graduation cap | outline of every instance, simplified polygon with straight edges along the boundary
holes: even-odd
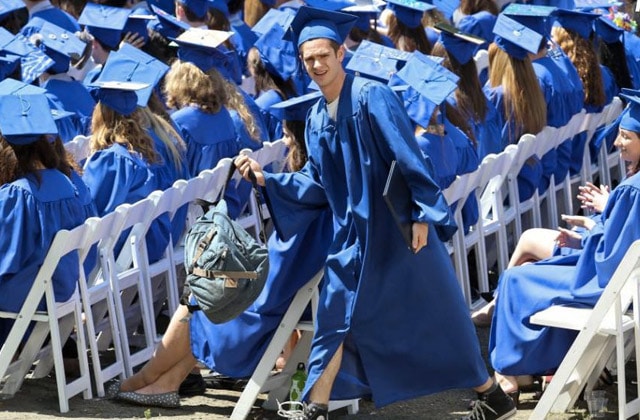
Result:
[[[52,66],[54,65],[54,61],[41,50],[31,43],[21,34],[14,35],[0,26],[0,51],[7,57],[12,60],[11,56],[18,56],[20,60],[21,72],[21,79],[26,83],[31,83]]]
[[[180,4],[186,7],[194,13],[197,17],[201,19],[205,18],[209,7],[208,0],[175,0]]]
[[[619,126],[620,128],[638,133],[640,133],[640,90],[635,90],[623,88],[619,96],[621,96],[629,101],[627,107],[628,111],[624,113],[620,121]]]
[[[148,24],[156,19],[155,15],[143,13],[141,9],[137,11],[133,11],[129,16],[125,26],[122,31],[122,34],[130,33],[134,33],[138,35],[143,38],[145,43],[149,40]]]
[[[254,47],[259,51],[260,57],[266,68],[271,73],[277,74],[285,81],[289,80],[292,76],[298,72],[300,68],[298,58],[297,50],[291,41],[283,39],[285,31],[280,25],[274,25],[255,42]]]
[[[43,94],[16,94],[8,93],[3,89],[0,93],[0,114],[4,118],[0,118],[0,132],[7,142],[17,145],[23,145],[35,142],[43,135],[54,135],[58,134],[58,130],[51,113],[49,103],[47,97]]]
[[[418,0],[387,0],[387,4],[386,8],[392,11],[396,17],[401,23],[410,28],[416,28],[420,26],[424,12],[434,9],[437,6]]]
[[[22,0],[3,0],[0,6],[0,22],[11,13],[15,11],[26,7]]]
[[[167,65],[148,54],[126,43],[124,46],[117,51],[112,52],[109,56],[103,67],[100,77],[106,80],[113,80],[142,83],[148,86],[135,91],[138,98],[137,104],[142,107],[146,106],[153,91],[153,89],[169,69]]]
[[[214,9],[219,11],[225,15],[228,18],[230,14],[227,3],[225,0],[209,0],[207,1],[209,10]]]
[[[460,0],[431,0],[431,2],[450,22],[455,11],[460,5]]]
[[[78,23],[86,26],[86,30],[103,44],[112,49],[117,49],[122,37],[122,34],[131,13],[131,9],[107,6],[94,3],[87,3],[78,20]]]
[[[486,42],[484,39],[464,32],[451,25],[444,23],[439,23],[434,26],[435,28],[440,31],[440,41],[449,54],[453,56],[460,64],[466,64],[472,59],[478,47]]]
[[[6,78],[10,75],[16,70],[18,65],[20,62],[20,57],[15,55],[9,54],[0,54],[0,81]]]
[[[391,78],[389,84],[393,86],[408,85],[409,87],[403,94],[404,101],[407,112],[413,121],[423,127],[427,127],[434,111],[457,88],[459,77],[425,55],[419,52],[415,51],[402,69]]]
[[[537,53],[543,37],[542,35],[530,29],[523,24],[510,18],[503,14],[500,14],[496,21],[493,31],[496,36],[494,42],[504,51],[511,56],[521,60],[525,58],[529,52],[533,54]]]
[[[376,21],[380,13],[380,9],[372,3],[370,4],[361,4],[347,7],[342,9],[342,13],[343,12],[357,16],[357,20],[354,25],[357,28],[365,32],[370,30],[371,26],[371,20]]]
[[[348,35],[357,18],[356,16],[339,12],[320,9],[302,6],[298,10],[290,26],[290,34],[295,45],[299,48],[301,44],[309,40],[321,38],[330,39],[341,45]]]
[[[19,95],[47,95],[47,90],[41,87],[19,81],[8,77],[0,82],[0,91],[3,94]],[[55,122],[76,114],[74,112],[70,112],[63,109],[50,108],[50,112]],[[51,105],[51,101],[49,101],[50,107]]]
[[[189,24],[180,21],[174,16],[168,13],[164,10],[151,4],[151,8],[158,20],[149,22],[149,28],[169,39],[175,38],[185,31],[191,28]]]
[[[202,29],[192,28],[173,40],[179,46],[178,53],[178,58],[182,61],[191,62],[204,72],[214,68],[220,72],[222,76],[237,83],[241,76],[237,61],[232,51],[228,50],[221,44],[231,36],[232,32],[219,31]]]
[[[357,75],[365,75],[376,80],[386,83],[390,79],[392,75],[398,72],[411,57],[412,53],[388,47],[375,43],[369,41],[363,40],[347,65],[346,69],[353,72]]]
[[[305,4],[310,7],[321,9],[329,11],[338,11],[347,7],[357,5],[356,1],[346,0],[305,0]]]
[[[556,7],[524,4],[511,3],[500,13],[507,15],[511,18],[525,25],[530,29],[546,37],[550,33],[551,23],[549,19],[550,17],[557,9]]]
[[[40,36],[41,44],[41,49],[56,63],[47,71],[54,74],[65,73],[69,68],[71,60],[81,58],[87,45],[74,34],[62,28],[47,21],[43,21],[38,32]]]
[[[621,6],[623,2],[607,0],[574,0],[574,8],[579,9],[585,11],[590,11],[596,9],[603,9],[607,10],[612,7],[616,7]]]
[[[269,30],[272,26],[277,25],[281,26],[285,31],[288,29],[296,14],[295,10],[289,9],[269,9],[268,11],[251,29],[256,35],[260,36]]]
[[[281,120],[294,121],[304,121],[309,110],[322,96],[321,92],[316,91],[307,94],[289,99],[275,104],[270,107],[270,113]]]
[[[593,26],[594,21],[598,18],[599,14],[563,9],[557,9],[556,15],[558,24],[566,29],[574,31],[579,34],[582,38],[589,39]]]
[[[621,40],[622,35],[624,30],[616,25],[612,20],[602,14],[598,19],[595,20],[593,28],[597,35],[606,43],[613,43]]]
[[[100,102],[118,113],[123,115],[128,116],[134,112],[138,105],[138,98],[136,91],[149,87],[149,85],[144,83],[130,82],[115,80],[107,80],[103,71],[98,79],[88,86],[90,93],[96,102]]]

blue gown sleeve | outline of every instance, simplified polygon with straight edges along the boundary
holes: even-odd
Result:
[[[403,175],[411,191],[414,208],[412,216],[413,221],[431,224],[435,226],[441,239],[446,240],[454,233],[457,228],[447,204],[419,147],[414,135],[412,125],[402,103],[397,95],[385,85],[371,84],[363,107],[371,106],[376,109],[368,109],[368,116],[371,129],[379,133],[374,138],[383,140],[384,144],[378,145],[389,158],[389,166],[392,160],[396,160]]]

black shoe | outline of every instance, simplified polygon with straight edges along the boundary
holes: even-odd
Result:
[[[178,392],[181,397],[184,397],[200,395],[204,395],[206,391],[206,385],[202,375],[198,374],[190,373],[183,381],[180,386]]]
[[[516,407],[513,399],[509,396],[499,386],[495,385],[495,389],[482,393],[478,393],[478,399],[473,402],[473,406],[470,413],[466,416],[461,420],[503,420],[511,417],[516,414]]]
[[[278,415],[282,418],[297,420],[328,420],[328,406],[324,404],[313,403],[307,404],[295,401],[290,401],[279,404]],[[297,406],[302,406],[303,410],[294,409]],[[289,405],[290,409],[283,409],[284,405]]]

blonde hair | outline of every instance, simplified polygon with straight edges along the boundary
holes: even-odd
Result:
[[[501,49],[493,42],[489,47],[489,83],[491,87],[503,86],[504,98],[504,115],[515,120],[516,132],[510,134],[511,141],[517,141],[522,134],[529,133],[535,134],[541,131],[546,125],[546,118],[547,108],[546,103],[530,59],[526,57],[522,60],[511,56]]]
[[[159,161],[159,157],[155,149],[152,138],[147,134],[141,123],[141,112],[138,108],[129,116],[122,115],[100,102],[95,107],[92,118],[92,132],[90,144],[91,153],[105,149],[117,143],[127,148],[128,152],[140,154],[148,163],[155,163]]]
[[[140,108],[141,123],[143,127],[151,129],[158,137],[167,148],[170,154],[175,167],[180,170],[183,164],[183,157],[186,147],[181,137],[172,125],[156,114],[151,111],[148,107]]]
[[[575,67],[582,82],[585,95],[584,104],[596,106],[604,106],[606,102],[606,97],[601,70],[596,52],[592,44],[589,40],[582,38],[577,32],[558,26],[552,28],[552,35],[554,39],[567,55]]]
[[[227,101],[225,105],[230,109],[235,110],[240,117],[248,133],[252,140],[258,143],[262,143],[262,134],[259,127],[255,122],[255,118],[251,113],[247,106],[244,98],[238,90],[238,87],[233,83],[227,80],[224,80],[225,88],[227,95]]]
[[[223,77],[213,68],[206,72],[206,73],[192,63],[175,60],[165,78],[165,82],[164,89],[169,107],[181,108],[190,105],[194,105],[209,113],[217,113],[227,101],[227,96]]]

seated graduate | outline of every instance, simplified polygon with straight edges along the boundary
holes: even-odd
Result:
[[[293,237],[285,241],[274,232],[268,240],[269,258],[269,273],[264,289],[258,298],[246,311],[236,318],[223,324],[214,324],[200,311],[194,312],[188,322],[183,322],[189,311],[182,304],[173,316],[166,332],[154,355],[140,371],[120,384],[116,383],[111,390],[117,400],[148,406],[177,407],[181,404],[178,390],[181,383],[199,362],[219,373],[236,378],[251,376],[297,291],[322,268],[333,233],[331,212],[321,210],[305,229]],[[289,169],[293,171],[299,170],[306,161],[304,138],[305,117],[308,109],[318,98],[320,94],[310,94],[279,103],[275,112],[282,113],[285,129],[285,137],[290,145],[287,161]],[[277,175],[286,179],[290,174]],[[299,263],[304,257],[304,264]]]
[[[391,13],[386,13],[387,25],[387,36],[391,39],[394,44],[395,48],[405,51],[412,52],[417,50],[424,54],[430,54],[432,46],[428,39],[422,20],[424,13],[436,7],[426,2],[419,2],[408,0],[389,0],[385,9]]]
[[[608,68],[599,63],[597,53],[591,41],[593,22],[598,18],[598,14],[561,9],[557,10],[557,24],[552,29],[553,40],[558,44],[567,55],[578,71],[584,90],[584,108],[589,113],[601,112],[605,105],[609,104],[617,94],[619,90],[611,72]],[[584,149],[588,134],[584,132],[573,139],[572,155],[570,170],[571,175],[579,173],[582,167]]]
[[[30,41],[43,50],[48,56],[54,60],[54,64],[45,71],[39,78],[39,85],[48,91],[48,95],[54,102],[58,102],[61,108],[69,112],[76,113],[73,119],[76,130],[72,138],[62,139],[67,142],[77,135],[90,135],[91,117],[95,106],[95,102],[84,85],[71,77],[68,73],[73,58],[77,58],[83,55],[87,45],[74,34],[43,20],[37,32],[32,35]],[[39,18],[33,18],[32,22],[41,20]]]
[[[0,89],[0,163],[2,183],[0,187],[0,212],[3,216],[0,225],[0,248],[4,251],[0,263],[0,311],[19,311],[42,264],[57,231],[61,229],[72,229],[81,224],[88,218],[96,215],[96,210],[86,185],[82,181],[57,134],[57,128],[46,97],[42,94],[24,90],[18,95],[10,94],[5,83]],[[74,252],[62,257],[52,277],[55,299],[59,302],[67,301],[76,288],[79,275],[78,255]],[[3,319],[0,323],[0,343],[4,343],[14,321]]]
[[[453,24],[458,28],[464,32],[472,34],[485,40],[486,42],[477,48],[474,53],[481,49],[488,49],[489,41],[493,39],[493,29],[499,12],[499,8],[493,0],[461,0],[458,9],[456,9],[453,15]]]
[[[148,86],[144,84],[119,80],[115,75],[103,72],[91,92],[97,101],[92,120],[92,134],[90,140],[91,153],[85,165],[83,177],[90,189],[100,216],[110,213],[123,203],[134,203],[147,197],[152,192],[161,188],[153,169],[153,165],[160,162],[160,156],[154,145],[154,141],[141,123],[142,117],[138,105],[138,98],[135,91]],[[171,226],[167,215],[162,215],[153,221],[146,235],[146,243],[149,263],[156,262],[162,257],[169,241]],[[115,253],[118,254],[129,232],[123,232],[116,246]]]
[[[29,21],[37,17],[53,24],[73,33],[81,30],[78,22],[75,17],[51,4],[50,0],[23,0],[23,1],[29,12]],[[27,37],[28,37],[32,34],[33,26],[28,25],[20,32]]]
[[[502,117],[502,144],[503,148],[510,144],[516,144],[522,135],[527,133],[536,134],[546,126],[547,109],[545,100],[531,63],[530,54],[536,54],[543,36],[500,13],[494,28],[495,40],[489,47],[489,79],[483,90]],[[519,196],[521,201],[529,199],[535,192],[540,182],[543,170],[538,156],[534,156],[525,163],[517,178]]]
[[[502,122],[501,117],[495,107],[484,94],[478,75],[473,55],[478,46],[479,39],[464,33],[450,31],[447,26],[438,27],[441,31],[439,40],[433,47],[431,55],[444,58],[441,64],[459,77],[457,88],[454,95],[450,95],[447,100],[458,108],[472,127],[477,145],[477,153],[480,160],[490,153],[500,153],[503,149],[500,139],[501,135]]]
[[[640,238],[640,227],[637,222],[637,216],[640,209],[640,177],[637,172],[640,167],[640,91],[623,90],[622,96],[629,100],[629,105],[620,122],[616,145],[621,151],[621,156],[628,164],[628,177],[611,192],[599,220],[580,216],[572,218],[571,224],[585,228],[581,234],[563,229],[557,236],[557,247],[548,247],[549,258],[530,264],[512,268],[504,272],[499,281],[489,346],[492,365],[496,371],[496,377],[505,391],[512,392],[517,390],[517,376],[551,372],[559,366],[576,336],[576,331],[531,325],[529,321],[530,316],[555,304],[592,307],[596,303],[630,245]],[[573,252],[563,252],[564,248],[574,248]]]

